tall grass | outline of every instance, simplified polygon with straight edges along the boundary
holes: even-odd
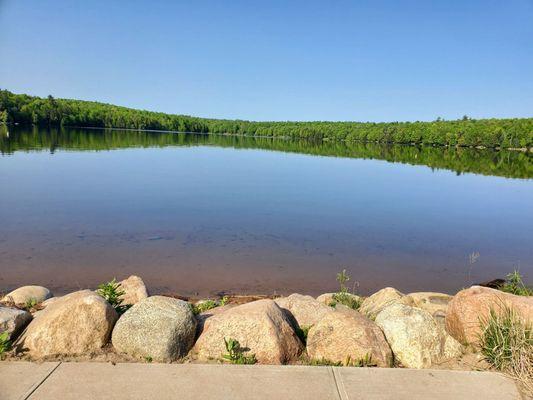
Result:
[[[533,395],[533,329],[531,321],[525,321],[518,316],[515,311],[508,307],[503,306],[498,310],[491,309],[488,317],[480,321],[484,329],[481,335],[480,340],[481,351],[487,361],[497,369],[510,375],[517,380],[529,395]]]

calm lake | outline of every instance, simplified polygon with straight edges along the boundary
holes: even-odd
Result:
[[[316,294],[337,289],[336,273],[345,268],[363,295],[388,285],[403,291],[434,291],[453,292],[472,283],[500,277],[518,268],[530,284],[533,278],[533,156],[519,152],[403,146],[294,141],[275,139],[111,130],[68,129],[57,131],[10,127],[0,133],[0,292],[25,284],[41,284],[61,293],[136,274],[141,276],[153,292],[206,295],[224,292],[278,294],[294,292]]]

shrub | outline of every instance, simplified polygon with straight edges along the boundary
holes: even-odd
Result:
[[[255,364],[257,361],[254,354],[246,356],[244,353],[248,351],[249,349],[242,348],[240,344],[236,339],[230,338],[228,339],[224,338],[225,346],[227,353],[222,356],[223,359],[228,361],[234,364]]]
[[[123,300],[122,297],[125,293],[121,288],[121,284],[116,282],[114,277],[113,280],[109,282],[105,283],[99,285],[96,292],[101,296],[108,301],[111,306],[120,314],[126,311],[130,307],[126,305],[122,305]]]
[[[533,394],[533,329],[530,321],[525,322],[511,309],[507,307],[503,307],[498,312],[492,308],[487,318],[480,321],[484,328],[480,338],[480,343],[481,351],[486,360],[497,369],[509,374],[519,381],[527,392]]]

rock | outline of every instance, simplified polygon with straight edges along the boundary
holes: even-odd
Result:
[[[273,300],[265,299],[241,305],[211,317],[206,324],[193,349],[193,353],[201,360],[218,359],[226,353],[224,338],[236,339],[244,349],[249,349],[247,355],[255,354],[258,363],[273,364],[282,364],[297,358],[303,347],[296,335],[286,315]]]
[[[209,323],[209,320],[212,316],[217,315],[228,310],[237,306],[236,304],[226,304],[226,305],[213,308],[205,311],[196,316],[197,322],[198,322],[197,326],[197,330],[196,336],[198,337],[203,331],[205,325]]]
[[[175,360],[186,355],[192,346],[194,341],[197,323],[190,305],[185,301],[163,296],[152,296],[140,301],[123,314],[116,324],[112,334],[112,344],[117,351],[136,357],[150,357],[155,361],[166,362]]]
[[[25,331],[15,344],[18,351],[27,351],[31,357],[38,358],[51,355],[78,355],[97,351],[107,343],[114,324],[118,317],[116,311],[100,296],[89,290],[82,290],[64,296],[49,305],[30,323]]]
[[[333,302],[333,296],[337,293],[324,293],[316,298],[316,300],[328,306]],[[363,298],[357,295],[349,293],[345,294],[349,296],[362,303],[363,299]]]
[[[446,329],[448,333],[462,344],[472,344],[477,345],[482,331],[480,320],[486,320],[489,314],[491,308],[500,313],[506,307],[513,309],[516,314],[524,321],[528,321],[533,322],[533,297],[529,296],[519,296],[499,291],[499,290],[478,286],[475,286],[458,292],[449,303],[446,316]]]
[[[463,346],[443,329],[442,333],[444,336],[444,343],[441,356],[441,359],[444,360],[456,358],[463,354]]]
[[[29,301],[33,299],[36,303],[40,303],[47,299],[51,298],[53,296],[51,292],[47,288],[40,286],[23,286],[9,293],[3,298],[2,297],[2,302],[12,302],[16,304],[24,304]]]
[[[137,276],[133,275],[122,281],[118,283],[122,286],[120,286],[120,290],[122,290],[126,293],[122,296],[122,305],[133,305],[144,299],[148,297],[148,293],[145,285],[142,279]]]
[[[431,292],[414,292],[406,295],[399,300],[400,303],[422,309],[429,312],[442,327],[444,327],[446,312],[449,303],[453,297],[447,294]]]
[[[307,353],[311,359],[325,359],[333,362],[350,363],[356,363],[361,360],[370,358],[371,363],[381,367],[390,367],[393,359],[392,352],[381,329],[371,320],[354,310],[344,307],[339,310],[328,314],[309,330],[307,341]]]
[[[445,342],[444,331],[427,311],[413,307],[398,303],[394,303],[386,308],[378,314],[375,320],[376,324],[382,329],[389,344],[395,356],[405,367],[412,368],[427,368],[431,366],[433,362],[437,362],[443,358],[444,346]]]
[[[387,287],[373,294],[362,302],[361,306],[359,309],[360,312],[366,315],[370,318],[373,319],[386,307],[402,298],[404,295],[396,289],[389,287]]]
[[[11,340],[17,337],[17,336],[32,319],[32,316],[29,312],[15,308],[9,307],[4,307],[0,306],[0,334],[6,332],[9,334]]]
[[[314,325],[328,313],[335,312],[332,308],[316,300],[312,297],[294,293],[287,297],[278,298],[274,300],[281,309],[288,313],[289,319],[293,319],[293,323],[296,322],[295,327],[303,328],[306,327],[308,328]]]

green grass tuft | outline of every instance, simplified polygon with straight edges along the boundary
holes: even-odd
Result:
[[[512,376],[520,382],[525,390],[533,395],[533,329],[530,321],[525,322],[510,308],[502,306],[498,311],[491,309],[487,318],[480,320],[481,325],[484,329],[480,337],[480,344],[481,352],[487,361],[495,368]]]

